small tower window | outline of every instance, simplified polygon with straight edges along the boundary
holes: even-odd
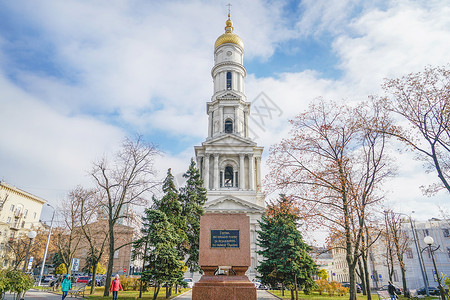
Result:
[[[227,90],[231,90],[232,88],[232,76],[231,72],[227,72],[226,79],[227,80],[226,83]]]
[[[232,133],[233,131],[233,125],[232,120],[228,119],[225,122],[225,133]]]
[[[233,168],[231,166],[228,166],[226,167],[225,168],[224,180],[225,182],[224,186],[227,187],[233,187],[233,174],[234,176]]]

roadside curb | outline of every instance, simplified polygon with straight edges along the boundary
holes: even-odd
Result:
[[[283,298],[281,298],[267,290],[267,292],[276,298],[279,299],[283,300]]]
[[[193,290],[191,289],[189,289],[189,290],[171,299],[179,299],[177,298],[181,297],[187,293]]]

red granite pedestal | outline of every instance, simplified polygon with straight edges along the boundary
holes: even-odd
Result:
[[[249,217],[243,214],[218,214],[210,213],[201,217],[200,226],[200,235],[199,264],[204,273],[200,280],[194,286],[192,292],[192,300],[221,300],[225,299],[236,300],[256,300],[256,288],[252,282],[248,279],[245,273],[250,265],[250,221]],[[215,247],[211,240],[212,233],[211,230],[231,230],[239,232],[239,247]],[[231,269],[232,275],[213,275],[220,266],[225,266]]]

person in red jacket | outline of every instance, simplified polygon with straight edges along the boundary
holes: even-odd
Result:
[[[118,294],[119,288],[122,292],[123,290],[123,289],[120,282],[119,277],[119,275],[117,274],[111,284],[110,290],[113,294],[113,300],[117,300],[118,298]]]

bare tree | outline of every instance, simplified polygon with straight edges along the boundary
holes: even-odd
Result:
[[[58,210],[62,220],[62,225],[55,228],[52,235],[59,255],[66,267],[69,274],[71,271],[71,265],[74,254],[78,247],[83,234],[76,228],[79,228],[81,224],[81,204],[77,196],[76,190],[72,190],[67,197],[62,203],[62,207]]]
[[[355,268],[361,254],[360,250],[367,214],[381,199],[377,192],[383,180],[392,173],[385,151],[385,135],[374,128],[375,125],[382,127],[389,126],[389,120],[377,106],[366,108],[367,104],[352,108],[331,102],[327,103],[320,99],[317,103],[313,103],[306,112],[299,115],[291,122],[293,126],[291,136],[272,148],[268,162],[272,170],[266,178],[272,191],[278,189],[298,200],[302,216],[309,224],[320,224],[329,228],[332,234],[345,250],[350,282],[350,300],[356,299],[356,283]]]
[[[72,191],[74,196],[80,204],[80,227],[74,229],[81,233],[83,237],[79,248],[86,247],[88,251],[88,256],[86,260],[90,265],[87,268],[92,267],[93,276],[92,277],[92,283],[96,282],[97,267],[101,260],[106,248],[107,243],[109,239],[107,222],[104,218],[100,218],[105,215],[100,211],[101,207],[101,196],[93,190],[88,190],[79,186]],[[90,293],[93,294],[95,289],[95,284],[91,285]]]
[[[417,158],[426,162],[427,172],[436,171],[440,182],[427,187],[422,187],[426,194],[433,194],[444,188],[450,193],[450,74],[450,70],[442,67],[428,67],[422,72],[412,73],[398,79],[387,80],[383,86],[384,90],[391,96],[383,99],[388,109],[407,121],[407,125],[403,127],[391,127],[387,132],[413,148],[418,154]]]
[[[105,158],[93,163],[91,174],[97,186],[98,192],[103,195],[102,204],[107,221],[109,241],[109,257],[106,281],[106,286],[109,286],[113,268],[113,264],[114,252],[116,251],[114,230],[116,223],[129,217],[133,206],[142,206],[148,203],[149,193],[156,185],[154,178],[156,174],[154,167],[154,157],[160,153],[153,145],[145,144],[141,136],[134,141],[127,139],[123,142],[121,149],[115,156],[113,162],[109,161]],[[105,289],[104,296],[109,296],[109,289]]]
[[[410,246],[411,244],[411,240],[406,233],[407,232],[402,231],[401,224],[402,219],[400,215],[396,214],[392,211],[385,211],[386,226],[386,230],[389,236],[388,238],[391,242],[391,247],[394,246],[394,252],[400,268],[402,275],[402,280],[404,296],[407,297],[407,287],[405,269],[405,264],[403,259],[404,255]]]

